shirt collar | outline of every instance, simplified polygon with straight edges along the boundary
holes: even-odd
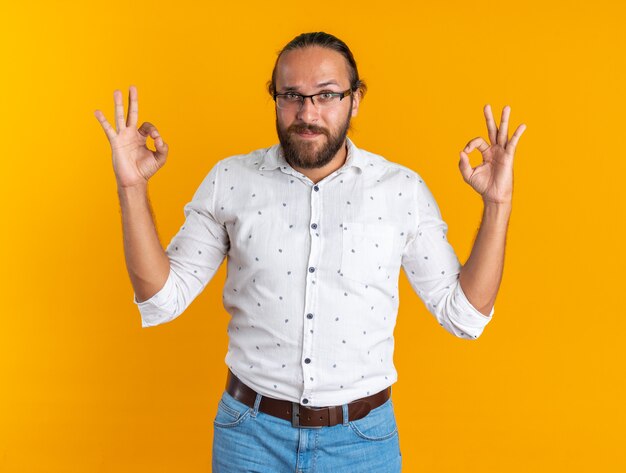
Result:
[[[290,167],[285,158],[280,144],[276,144],[268,149],[259,164],[259,170],[264,171],[272,170],[283,167],[285,168]],[[365,162],[361,151],[352,141],[349,137],[346,137],[347,149],[347,155],[345,163],[340,169],[342,171],[350,167],[356,167],[362,172],[365,167]]]

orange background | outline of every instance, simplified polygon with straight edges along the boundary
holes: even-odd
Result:
[[[405,472],[626,472],[624,440],[626,386],[624,340],[626,329],[622,270],[625,262],[624,161],[625,7],[618,1],[440,2],[342,2],[302,5],[291,2],[155,2],[14,2],[0,6],[2,183],[0,187],[2,283],[2,311],[0,337],[0,472],[210,472],[213,418],[225,383],[228,315],[220,304],[226,265],[178,320],[143,330],[124,262],[120,214],[109,144],[93,113],[100,108],[113,124],[113,89],[122,89],[126,106],[129,84],[139,87],[139,122],[154,122],[171,148],[166,166],[151,180],[150,195],[162,244],[166,245],[184,220],[182,208],[216,160],[276,143],[273,102],[264,90],[278,50],[298,33],[320,30],[335,34],[350,46],[369,88],[350,136],[358,146],[413,168],[422,175],[433,192],[449,228],[448,237],[463,263],[469,254],[481,218],[481,198],[461,179],[457,154],[472,137],[487,135],[481,107],[490,102],[498,119],[503,105],[511,104],[511,128],[527,123],[515,157],[515,189],[503,280],[492,321],[478,341],[459,340],[440,328],[401,274],[395,360],[400,377],[393,390]]]

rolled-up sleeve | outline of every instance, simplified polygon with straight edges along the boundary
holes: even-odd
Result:
[[[165,251],[170,261],[170,272],[162,288],[146,301],[138,302],[136,295],[132,299],[140,311],[142,327],[149,327],[171,321],[182,313],[206,286],[216,273],[228,252],[230,244],[227,231],[223,223],[218,221],[215,216],[215,203],[218,192],[217,176],[220,163],[218,162],[205,177],[193,196],[191,201],[185,204],[184,209],[185,221],[177,233],[171,240]]]
[[[462,266],[454,250],[446,238],[448,228],[442,217],[433,195],[421,177],[417,174],[415,191],[417,214],[417,225],[411,238],[405,247],[402,257],[402,266],[413,289],[443,328],[459,338],[472,339],[479,338],[494,312],[494,307],[488,316],[484,315],[471,304],[464,293],[460,284],[459,277]]]

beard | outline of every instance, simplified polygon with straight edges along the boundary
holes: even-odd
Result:
[[[320,168],[328,164],[338,152],[344,143],[348,132],[351,127],[351,106],[346,119],[335,134],[331,134],[328,130],[314,125],[300,124],[295,124],[286,129],[281,128],[277,117],[276,122],[277,133],[284,155],[286,161],[292,166],[304,169]],[[321,145],[316,142],[319,137],[314,140],[306,140],[300,139],[294,134],[307,130],[325,135],[326,139]]]

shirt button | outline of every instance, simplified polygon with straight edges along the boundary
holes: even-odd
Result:
[[[308,399],[304,398],[306,399],[303,399],[302,403],[304,404],[308,404]]]
[[[313,318],[313,314],[312,313],[308,313],[307,316],[308,319],[312,319]]]
[[[315,271],[315,268],[313,267],[309,267],[309,272],[311,272],[311,273]]]
[[[312,223],[314,224],[311,224],[311,228],[315,229],[317,228],[317,224],[316,223]]]
[[[320,190],[318,189],[320,188],[316,185],[312,188],[316,191]]]
[[[311,362],[310,358],[306,358],[305,361],[305,363],[309,364]]]

